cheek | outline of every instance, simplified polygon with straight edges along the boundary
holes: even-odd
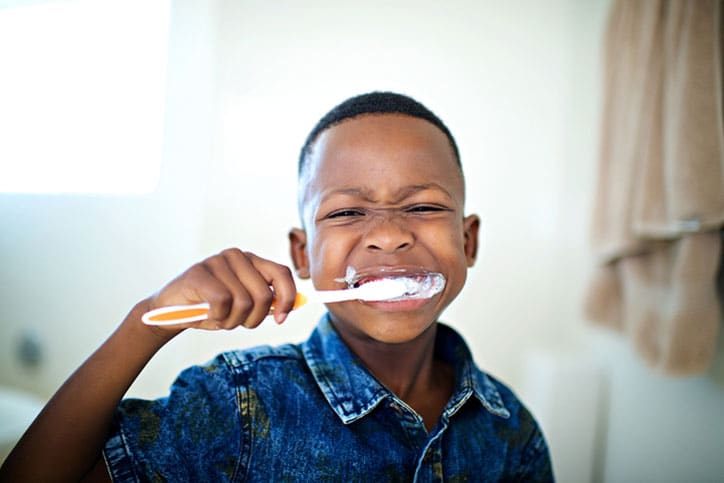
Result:
[[[420,223],[415,230],[419,238],[425,240],[438,249],[453,252],[464,251],[464,235],[462,225],[453,221],[446,221],[434,224],[428,223],[429,224]]]
[[[468,264],[465,252],[465,239],[462,227],[459,223],[450,222],[444,226],[437,226],[436,229],[425,230],[424,235],[425,243],[437,259],[451,271],[450,275],[456,277],[462,277],[464,279]]]
[[[321,282],[330,280],[336,278],[344,277],[346,268],[346,262],[350,249],[350,241],[348,237],[335,236],[335,233],[320,233],[320,235],[310,251],[310,270],[313,280]]]

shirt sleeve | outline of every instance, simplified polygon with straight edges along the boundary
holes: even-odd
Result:
[[[535,482],[555,482],[550,456],[547,444],[543,435],[536,423],[531,434],[521,453],[521,460],[518,466],[517,471],[516,481]]]
[[[112,431],[104,449],[104,456],[111,478],[116,482],[162,481],[228,481],[233,479],[238,470],[242,437],[236,387],[233,383],[233,375],[227,368],[222,359],[217,359],[205,366],[195,366],[183,371],[172,385],[169,396],[151,401],[136,399],[123,400],[116,412]]]

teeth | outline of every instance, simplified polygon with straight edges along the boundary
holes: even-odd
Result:
[[[396,301],[414,299],[422,299],[429,298],[440,292],[445,287],[446,281],[442,274],[433,272],[428,272],[423,270],[413,273],[407,273],[403,270],[397,270],[393,269],[388,271],[381,269],[379,273],[371,274],[359,274],[353,267],[348,266],[344,279],[335,279],[338,281],[347,283],[348,288],[356,288],[373,281],[390,279],[401,280],[405,283],[406,293],[399,297],[389,300]]]
[[[399,297],[392,299],[393,301],[415,299],[422,299],[429,298],[440,292],[445,287],[445,279],[440,273],[432,273],[431,274],[400,277],[391,277],[396,279],[400,279],[404,281],[406,286],[406,293]]]
[[[369,278],[364,278],[354,281],[349,282],[348,284],[348,288],[357,288],[370,282],[372,282],[385,279],[384,277],[371,277]]]

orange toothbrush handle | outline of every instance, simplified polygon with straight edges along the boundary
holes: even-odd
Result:
[[[145,313],[142,317],[142,321],[148,325],[155,325],[159,326],[166,325],[174,325],[184,323],[196,322],[208,319],[210,307],[208,303],[202,303],[190,305],[178,305],[158,308]],[[304,294],[297,292],[292,309],[296,309],[306,304],[308,299]],[[269,313],[273,314],[275,305],[273,301]]]

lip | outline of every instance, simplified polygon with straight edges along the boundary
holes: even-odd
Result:
[[[433,297],[424,299],[419,298],[417,299],[410,299],[391,301],[359,301],[363,304],[385,312],[403,312],[417,310],[428,304],[433,300],[434,296]]]

